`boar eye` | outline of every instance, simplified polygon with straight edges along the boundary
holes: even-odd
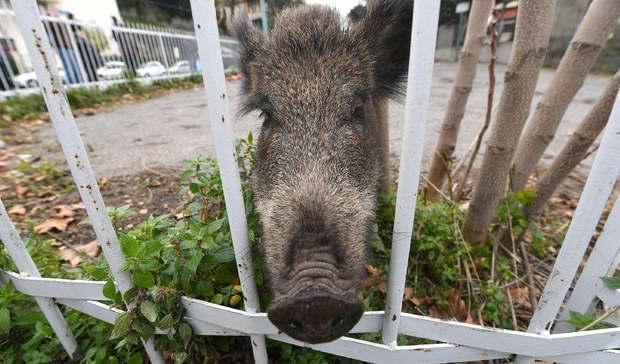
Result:
[[[266,110],[263,110],[259,116],[263,121],[263,126],[268,126],[273,125],[274,121],[273,117],[270,111]]]
[[[364,109],[363,105],[359,105],[354,108],[351,119],[353,122],[360,121],[364,120]]]

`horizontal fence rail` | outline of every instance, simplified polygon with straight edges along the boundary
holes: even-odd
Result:
[[[516,363],[530,363],[535,360],[580,364],[590,363],[617,364],[620,360],[620,327],[572,333],[564,323],[570,310],[591,311],[598,299],[612,306],[620,304],[620,291],[601,286],[599,276],[613,274],[620,261],[620,202],[617,197],[612,211],[569,300],[565,299],[620,171],[620,100],[616,101],[591,173],[553,270],[527,332],[497,329],[453,321],[442,320],[401,312],[422,156],[424,128],[426,122],[439,10],[439,3],[415,2],[412,47],[400,175],[386,310],[366,312],[350,333],[382,333],[381,344],[344,336],[330,343],[311,345],[297,341],[279,332],[261,310],[255,279],[241,184],[233,143],[233,127],[224,75],[228,56],[235,58],[237,52],[228,48],[237,45],[220,39],[215,21],[215,4],[211,1],[190,0],[197,35],[140,25],[119,24],[107,29],[71,20],[40,16],[36,0],[13,0],[13,9],[0,0],[0,23],[6,28],[7,18],[20,26],[28,52],[27,57],[18,51],[18,44],[0,49],[0,59],[5,66],[17,57],[20,61],[0,72],[1,93],[18,93],[24,88],[15,85],[25,68],[34,68],[36,87],[40,87],[69,167],[112,272],[117,289],[124,293],[134,287],[130,273],[118,271],[125,260],[106,209],[65,93],[66,87],[104,82],[125,82],[128,73],[142,78],[175,77],[182,73],[201,73],[205,81],[205,89],[214,136],[238,271],[246,310],[239,310],[186,297],[181,298],[186,320],[197,335],[226,336],[250,336],[256,363],[268,363],[265,338],[288,343],[350,358],[378,363],[449,363],[516,358]],[[70,357],[79,358],[78,346],[58,306],[62,305],[112,324],[123,311],[113,306],[103,293],[105,282],[42,278],[0,200],[0,238],[8,250],[20,273],[0,271],[0,287],[12,283],[18,291],[34,297]],[[165,363],[163,356],[152,339],[143,343],[152,363]],[[437,342],[432,344],[399,346],[396,339],[399,334]],[[154,61],[163,67],[160,74],[141,72],[142,66]],[[100,65],[112,61],[119,71],[102,74]],[[566,306],[553,332],[552,328],[564,302]],[[165,332],[156,328],[155,335],[161,335]]]

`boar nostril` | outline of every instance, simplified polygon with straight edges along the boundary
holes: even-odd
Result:
[[[342,317],[337,317],[332,323],[332,327],[336,327],[341,326],[344,322],[346,320]]]

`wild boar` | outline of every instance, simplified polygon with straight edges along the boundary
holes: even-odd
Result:
[[[242,112],[261,111],[262,127],[257,143],[257,162],[252,179],[255,205],[264,231],[261,247],[273,298],[267,314],[274,325],[293,338],[310,343],[331,341],[349,332],[364,313],[364,304],[357,294],[365,277],[369,238],[374,220],[381,169],[376,137],[377,124],[372,103],[401,95],[408,66],[413,0],[372,1],[365,17],[356,23],[346,26],[337,12],[327,6],[313,5],[285,9],[278,17],[268,38],[244,16],[237,16],[233,23],[233,31],[241,46],[241,70],[245,74]]]

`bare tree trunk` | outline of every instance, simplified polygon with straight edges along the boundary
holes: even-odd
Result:
[[[464,238],[471,243],[481,242],[485,237],[491,221],[495,215],[500,197],[505,192],[511,163],[523,126],[526,121],[540,71],[547,49],[556,0],[520,0],[519,5],[515,39],[505,78],[505,83],[498,108],[496,120],[492,128],[484,156],[477,184],[466,217],[463,229]]]
[[[512,189],[516,191],[521,190],[525,187],[529,177],[534,171],[546,148],[553,138],[559,124],[568,106],[583,83],[601,51],[605,42],[613,31],[620,17],[620,0],[595,0],[590,6],[582,22],[572,40],[549,86],[537,106],[535,112],[526,129],[518,146],[511,172]]]
[[[440,193],[437,189],[442,189],[448,172],[447,167],[454,152],[458,136],[460,124],[463,118],[467,102],[476,73],[480,50],[486,37],[487,21],[491,13],[491,9],[494,4],[494,0],[473,1],[467,25],[467,32],[459,60],[456,76],[439,138],[428,175],[428,181],[425,191],[426,199],[433,202],[438,200]]]
[[[580,163],[595,140],[607,124],[615,100],[620,86],[620,70],[611,80],[602,94],[580,125],[555,159],[549,169],[540,178],[535,187],[536,193],[536,197],[528,207],[524,211],[529,221],[530,220],[537,218],[545,204],[560,184],[576,166]]]

